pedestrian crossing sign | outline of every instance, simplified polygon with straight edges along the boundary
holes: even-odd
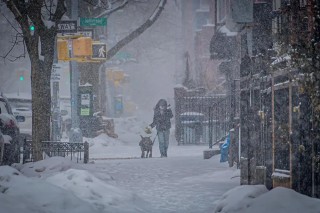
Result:
[[[92,59],[99,60],[106,60],[107,58],[107,45],[104,43],[92,43]]]

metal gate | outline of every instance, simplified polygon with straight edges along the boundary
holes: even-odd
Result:
[[[228,105],[230,100],[224,95],[219,95],[215,96],[189,97],[183,97],[180,101],[180,113],[176,117],[176,128],[179,128],[178,143],[179,145],[196,144],[208,144],[211,148],[213,144],[218,141],[225,136],[230,126],[230,122],[228,110]]]

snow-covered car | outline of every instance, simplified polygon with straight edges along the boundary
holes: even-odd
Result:
[[[10,136],[10,143],[5,143],[3,147],[3,159],[1,159],[3,165],[4,164],[10,164],[16,162],[18,162],[19,157],[20,137],[20,131],[19,127],[18,122],[23,122],[25,121],[25,117],[20,115],[13,115],[12,109],[10,104],[5,96],[1,94],[0,97],[0,129],[2,134],[6,137]]]
[[[12,112],[14,116],[21,116],[25,117],[25,121],[20,123],[19,124],[21,137],[30,139],[32,135],[32,102],[31,95],[27,94],[20,93],[19,95],[12,93],[10,94],[6,94],[6,96],[12,108]]]

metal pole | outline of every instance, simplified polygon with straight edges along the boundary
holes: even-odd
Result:
[[[78,65],[76,61],[71,61],[70,64],[70,73],[71,71],[70,82],[71,106],[71,119],[72,121],[69,141],[72,142],[83,142],[82,137],[81,131],[79,127],[79,119],[77,110],[78,106],[78,96],[79,76]],[[78,20],[78,5],[79,1],[77,0],[73,0],[75,1],[71,1],[71,19],[74,20]],[[73,57],[72,52],[72,46],[71,49],[71,57]]]
[[[54,81],[52,87],[53,91],[53,95],[52,99],[53,103],[52,118],[52,140],[55,141],[60,141],[60,130],[59,126],[60,116],[60,110],[59,93],[59,83],[58,81]]]
[[[51,139],[54,141],[60,141],[60,131],[59,127],[60,117],[60,109],[59,92],[59,76],[53,76],[51,77],[52,85],[52,99],[51,97],[52,103],[52,132]],[[52,74],[57,75],[58,75],[58,69],[60,68],[56,67],[56,65],[58,63],[57,52],[57,36],[55,37],[54,54],[54,58],[52,70]],[[58,78],[58,79],[54,79],[54,78]]]

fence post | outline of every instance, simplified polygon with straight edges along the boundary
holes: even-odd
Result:
[[[236,154],[234,148],[235,150],[235,142],[236,144],[235,139],[236,141],[235,136],[235,131],[236,130],[232,129],[229,131],[230,137],[229,151],[228,164],[229,162],[229,167],[233,167],[235,154]]]
[[[86,141],[85,140],[84,147],[84,163],[88,163],[89,159],[89,143]]]

